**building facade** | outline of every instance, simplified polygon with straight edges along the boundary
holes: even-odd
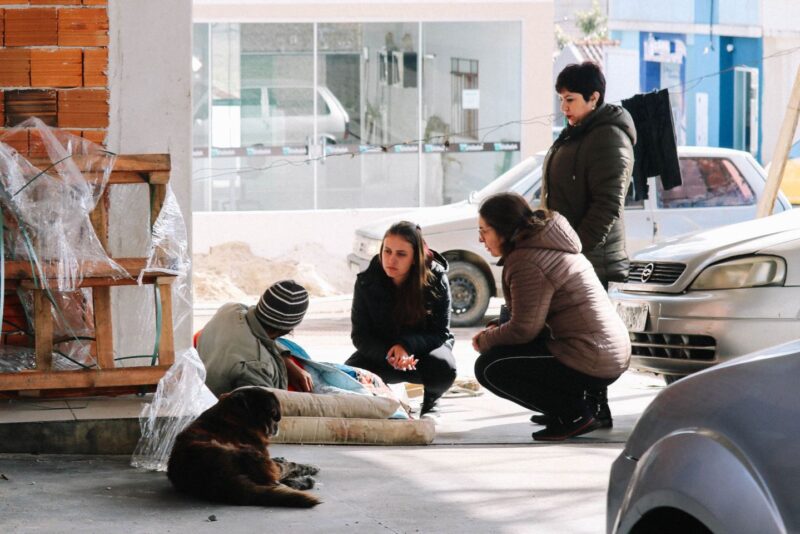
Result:
[[[677,0],[668,4],[630,0],[609,0],[609,26],[612,37],[620,42],[620,56],[615,64],[607,66],[609,76],[615,80],[628,80],[627,92],[645,92],[666,87],[670,92],[678,144],[718,146],[748,151],[763,162],[770,159],[800,56],[797,40],[800,35],[800,4],[787,0]]]
[[[550,141],[551,57],[553,45],[552,0],[411,3],[373,0],[364,2],[312,2],[195,0],[193,69],[194,145],[193,203],[195,211],[258,211],[382,208],[436,206],[461,200],[525,157],[547,147]]]

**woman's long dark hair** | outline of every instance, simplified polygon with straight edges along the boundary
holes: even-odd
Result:
[[[412,256],[413,260],[411,269],[404,283],[396,291],[397,296],[395,313],[399,325],[414,325],[422,321],[428,312],[425,307],[424,294],[426,289],[431,286],[434,280],[434,276],[430,268],[433,256],[424,240],[419,226],[409,221],[401,221],[391,226],[386,232],[381,245],[379,256],[382,263],[384,241],[387,236],[394,235],[402,238],[412,246]]]
[[[503,240],[501,247],[504,256],[510,253],[515,247],[519,239],[527,237],[540,230],[552,217],[551,213],[543,209],[533,210],[523,196],[516,193],[505,192],[493,195],[484,200],[479,209],[479,214],[486,224],[493,228]]]

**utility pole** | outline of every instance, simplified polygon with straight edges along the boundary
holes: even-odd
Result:
[[[792,91],[769,169],[768,175],[763,194],[758,204],[756,218],[771,215],[780,185],[795,131],[797,126],[800,113],[800,66],[796,74]]]

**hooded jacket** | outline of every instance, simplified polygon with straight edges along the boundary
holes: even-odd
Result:
[[[356,349],[367,356],[384,358],[391,346],[398,343],[402,345],[410,355],[422,356],[445,344],[452,349],[454,337],[449,330],[451,299],[448,279],[446,273],[448,266],[446,259],[437,252],[433,252],[434,258],[431,268],[434,278],[433,284],[425,290],[424,300],[425,308],[429,312],[420,324],[398,328],[395,316],[396,289],[392,281],[385,273],[377,255],[372,259],[368,268],[356,277],[351,314],[352,327],[351,338]]]
[[[577,125],[568,127],[563,130],[546,155],[543,166],[543,207],[560,212],[577,232],[585,255],[593,265],[598,276],[604,284],[610,281],[624,281],[627,275],[629,263],[625,248],[624,203],[631,177],[634,161],[633,147],[636,142],[636,130],[630,114],[620,106],[604,103]]]
[[[267,334],[264,328],[255,316],[255,307],[237,303],[229,303],[222,306],[203,329],[198,341],[197,350],[206,368],[206,383],[210,390],[217,396],[242,386],[255,385],[282,389],[286,389],[288,382],[286,366],[281,355],[282,351]]]
[[[498,327],[487,330],[477,337],[481,354],[498,345],[517,345],[532,341],[546,327],[550,328],[547,346],[559,362],[584,374],[600,378],[616,378],[628,368],[631,352],[630,338],[625,326],[613,308],[591,265],[581,253],[581,245],[577,235],[563,216],[553,212],[553,217],[541,230],[522,236],[513,250],[501,259],[503,265],[502,282],[510,319]]]

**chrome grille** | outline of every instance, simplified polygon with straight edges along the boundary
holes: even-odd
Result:
[[[660,284],[670,285],[674,283],[680,276],[686,268],[685,264],[672,262],[647,262],[635,261],[630,264],[628,276],[625,282],[637,283]]]
[[[713,337],[704,335],[675,334],[637,333],[630,333],[633,356],[657,357],[673,359],[702,360],[713,360],[716,352],[716,341]]]

